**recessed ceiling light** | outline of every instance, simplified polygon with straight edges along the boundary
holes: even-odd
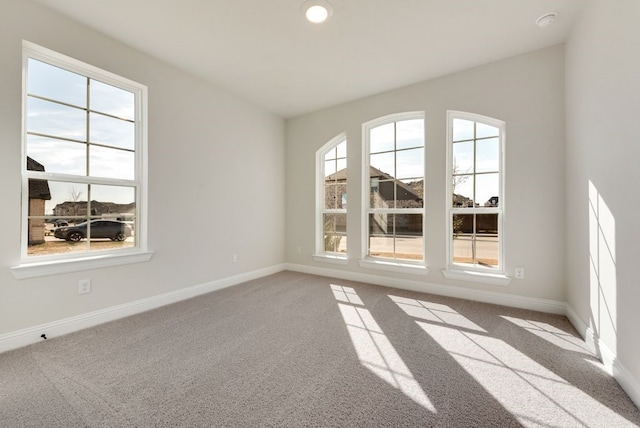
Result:
[[[550,12],[552,13],[547,13],[540,17],[536,20],[536,24],[540,27],[546,27],[552,24],[555,20],[557,16],[557,12]]]
[[[321,23],[325,21],[333,15],[333,9],[330,3],[326,0],[309,0],[303,3],[302,10],[307,20],[313,23]]]

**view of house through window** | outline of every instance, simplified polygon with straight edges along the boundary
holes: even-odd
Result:
[[[321,234],[321,253],[341,253],[346,255],[347,247],[347,236],[346,232],[347,220],[347,140],[342,136],[329,142],[329,148],[325,148],[321,153],[322,161],[322,185]]]
[[[450,149],[451,193],[450,218],[451,242],[451,263],[476,268],[501,269],[501,226],[504,201],[502,195],[502,151],[504,128],[503,122],[475,115],[449,112],[450,138]]]
[[[384,118],[365,125],[365,132],[367,155],[365,168],[368,172],[368,206],[366,206],[367,248],[366,256],[370,257],[406,261],[422,261],[424,257],[424,237],[423,233],[424,211],[424,115],[411,113]]]
[[[24,174],[28,188],[23,190],[26,215],[23,245],[28,256],[57,256],[103,250],[117,250],[136,247],[136,231],[140,185],[138,164],[140,134],[136,129],[140,102],[138,89],[125,79],[120,82],[112,74],[99,75],[89,66],[84,71],[83,64],[48,51],[46,56],[42,54],[43,48],[25,48],[26,83],[24,129]]]

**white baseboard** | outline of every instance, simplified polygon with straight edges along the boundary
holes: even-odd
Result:
[[[612,370],[612,374],[616,380],[621,386],[638,408],[640,409],[640,381],[636,378],[627,370],[625,366],[620,363],[617,358],[613,363]]]
[[[599,338],[595,331],[583,320],[579,317],[572,307],[566,304],[566,316],[581,335],[594,354],[602,361],[604,368],[609,374],[613,376],[637,407],[640,408],[640,381],[633,376],[620,361],[615,353],[603,342]]]
[[[43,340],[40,336],[45,333],[48,339],[67,334],[104,323],[140,313],[231,286],[279,272],[286,268],[281,264],[197,285],[120,305],[115,306],[84,314],[0,335],[0,353],[23,347]]]
[[[598,344],[594,332],[577,314],[572,307],[567,304],[566,307],[566,312],[565,314],[571,323],[585,341],[590,350],[600,359],[602,359],[600,353]]]
[[[559,301],[526,297],[494,292],[475,290],[459,287],[430,283],[422,281],[393,278],[336,269],[295,264],[284,264],[287,270],[367,283],[408,290],[428,293],[469,300],[543,312],[564,315],[566,314],[566,304]]]

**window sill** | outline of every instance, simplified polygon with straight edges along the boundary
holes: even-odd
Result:
[[[359,265],[363,268],[380,270],[419,275],[427,275],[430,269],[424,265],[420,265],[408,263],[394,262],[370,259],[359,260]]]
[[[314,255],[312,256],[315,261],[319,262],[335,264],[343,265],[347,265],[348,263],[348,258],[345,256],[336,256],[325,254],[320,254],[318,255]]]
[[[497,274],[465,270],[449,269],[443,269],[442,273],[445,278],[486,284],[493,285],[505,286],[509,285],[511,278],[503,274]]]
[[[144,262],[149,261],[154,253],[150,251],[143,251],[134,253],[120,254],[110,254],[94,255],[72,259],[57,260],[41,262],[25,263],[19,265],[11,268],[13,275],[18,279],[24,279],[76,272],[105,267]]]

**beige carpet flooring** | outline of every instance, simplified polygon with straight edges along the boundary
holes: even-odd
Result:
[[[172,305],[0,355],[0,427],[510,427],[640,427],[640,412],[593,356],[565,317],[290,272],[284,272]]]

